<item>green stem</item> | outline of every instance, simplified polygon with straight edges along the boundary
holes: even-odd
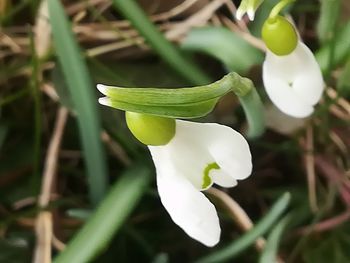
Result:
[[[252,81],[247,78],[243,78],[236,73],[228,73],[236,77],[234,80],[235,85],[232,85],[232,90],[239,99],[245,113],[247,119],[248,125],[248,129],[247,136],[252,139],[260,136],[264,133],[265,129],[264,108],[260,98],[256,90]]]
[[[146,189],[151,177],[148,169],[143,166],[139,166],[124,174],[110,190],[106,198],[102,201],[97,209],[83,227],[69,243],[65,250],[56,257],[54,261],[56,263],[61,263],[72,262],[77,263],[92,262],[98,253],[105,248],[116,233],[121,227],[134,208],[138,203]]]
[[[207,77],[193,62],[188,59],[177,49],[167,40],[164,37],[157,29],[149,19],[143,11],[135,2],[135,0],[113,0],[114,5],[134,26],[146,40],[151,47],[172,67],[181,75],[196,85],[206,84],[210,82],[210,78]]]
[[[297,0],[283,0],[281,1],[273,7],[273,8],[270,13],[269,18],[273,19],[274,18],[278,15],[279,15],[279,14],[283,8],[284,8],[289,4],[296,1]]]
[[[264,108],[259,96],[255,88],[253,89],[246,95],[242,97],[238,97],[245,113],[249,127],[247,135],[250,138],[256,138],[260,136],[264,133],[265,129]]]
[[[271,209],[261,221],[256,224],[254,228],[235,241],[231,244],[226,247],[196,261],[196,263],[208,263],[223,262],[227,261],[231,259],[247,248],[256,241],[256,239],[266,233],[269,228],[271,228],[287,207],[289,203],[290,199],[290,194],[285,192],[272,207]]]

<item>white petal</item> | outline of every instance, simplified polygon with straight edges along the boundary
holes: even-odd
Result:
[[[323,91],[323,81],[320,69],[311,51],[303,43],[299,42],[296,49],[290,54],[286,56],[279,56],[275,55],[269,51],[267,52],[265,61],[263,65],[263,79],[265,88],[270,98],[277,107],[283,112],[294,117],[301,118],[309,116],[313,111],[313,107],[319,100]]]
[[[205,126],[206,135],[209,147],[209,151],[217,163],[224,172],[232,177],[236,180],[241,180],[247,178],[251,174],[252,170],[252,164],[251,155],[248,143],[242,135],[231,128],[226,126],[213,123],[206,123]]]
[[[219,185],[219,186],[228,188],[229,187],[233,187],[237,185],[237,181],[231,176],[222,169],[218,169],[218,170],[215,169],[210,172],[210,176],[215,184]]]
[[[307,103],[289,86],[287,82],[277,78],[266,69],[266,63],[264,63],[263,68],[263,79],[265,88],[268,95],[272,102],[283,112],[291,116],[299,118],[303,118],[309,116],[313,111],[313,106]]]
[[[198,145],[203,145],[210,154],[212,159],[220,166],[220,168],[234,179],[244,179],[251,174],[252,168],[251,156],[248,143],[241,134],[226,126],[213,123],[197,123],[179,120],[177,120],[176,123],[177,130],[175,138],[177,137],[178,131],[183,131],[190,137],[192,142],[194,142]]]
[[[166,148],[155,146],[149,146],[157,171],[157,180],[158,190],[162,203],[170,215],[173,221],[183,229],[188,235],[209,247],[216,245],[219,241],[221,231],[218,218],[217,213],[213,204],[184,177],[180,174],[176,174],[177,170],[172,161],[166,153]]]
[[[302,60],[303,65],[300,69],[298,74],[295,79],[293,83],[293,90],[298,94],[303,97],[306,101],[312,105],[315,105],[320,99],[322,95],[324,87],[322,74],[319,66],[313,54],[305,44],[300,43],[295,51],[300,58],[304,58]]]

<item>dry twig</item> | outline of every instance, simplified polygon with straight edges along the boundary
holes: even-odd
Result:
[[[68,110],[62,106],[58,111],[54,130],[49,146],[47,154],[44,168],[42,185],[41,192],[38,203],[41,208],[45,208],[49,203],[50,195],[54,181],[57,168],[57,163],[59,150],[66,122],[68,115]],[[36,233],[37,239],[35,251],[34,256],[34,263],[44,263],[51,262],[51,254],[52,230],[52,215],[50,211],[39,212],[36,223]]]
[[[304,157],[305,168],[307,176],[308,188],[308,194],[310,207],[313,212],[317,212],[318,210],[317,200],[316,187],[316,178],[314,160],[314,148],[313,131],[312,124],[309,123],[306,129],[306,143],[305,148],[306,146]]]

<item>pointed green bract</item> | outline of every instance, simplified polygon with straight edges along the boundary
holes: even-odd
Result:
[[[130,88],[99,85],[97,87],[101,92],[112,100],[116,100],[122,102],[145,105],[177,105],[202,102],[218,98],[235,89],[242,96],[249,92],[252,87],[251,81],[242,77],[236,73],[233,72],[228,74],[221,79],[211,84],[202,86],[183,88]]]
[[[242,77],[236,73],[232,72],[227,75],[220,80],[208,85],[189,88],[133,88],[115,87],[100,85],[96,87],[104,94],[108,97],[101,98],[99,101],[101,104],[122,110],[171,118],[195,118],[204,116],[212,111],[220,97],[233,90],[238,97],[243,97],[249,93],[254,87],[252,81]]]
[[[120,110],[140,113],[166,117],[171,118],[181,118],[188,119],[202,117],[210,113],[214,108],[218,100],[217,99],[201,102],[188,104],[174,105],[146,105],[129,103],[121,101],[102,98],[100,99],[100,103]],[[101,99],[105,99],[104,103]]]

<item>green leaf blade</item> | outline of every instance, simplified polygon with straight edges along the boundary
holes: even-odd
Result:
[[[110,190],[107,196],[100,204],[96,211],[88,220],[82,228],[70,242],[64,251],[57,256],[54,261],[56,263],[64,263],[69,262],[80,263],[91,262],[101,250],[105,248],[113,237],[117,232],[140,200],[143,194],[146,190],[151,178],[150,171],[144,166],[138,165],[123,174]]]
[[[225,64],[229,71],[234,71],[241,74],[247,72],[254,64],[260,64],[263,60],[263,54],[235,33],[223,27],[205,27],[191,30],[181,46],[186,50],[199,51],[205,53],[214,57]]]
[[[53,36],[56,53],[69,89],[77,115],[78,122],[80,130],[85,159],[85,163],[87,167],[88,181],[91,202],[97,204],[103,197],[107,187],[107,170],[104,150],[100,138],[100,132],[101,130],[97,107],[97,102],[93,92],[90,76],[80,50],[76,42],[69,23],[62,6],[58,0],[49,0],[48,5]]]
[[[254,228],[227,246],[207,256],[196,261],[196,263],[210,263],[223,262],[229,260],[233,258],[252,244],[253,244],[256,239],[268,231],[271,227],[286,209],[289,203],[290,199],[290,193],[285,193],[276,201],[268,213],[256,224]]]

